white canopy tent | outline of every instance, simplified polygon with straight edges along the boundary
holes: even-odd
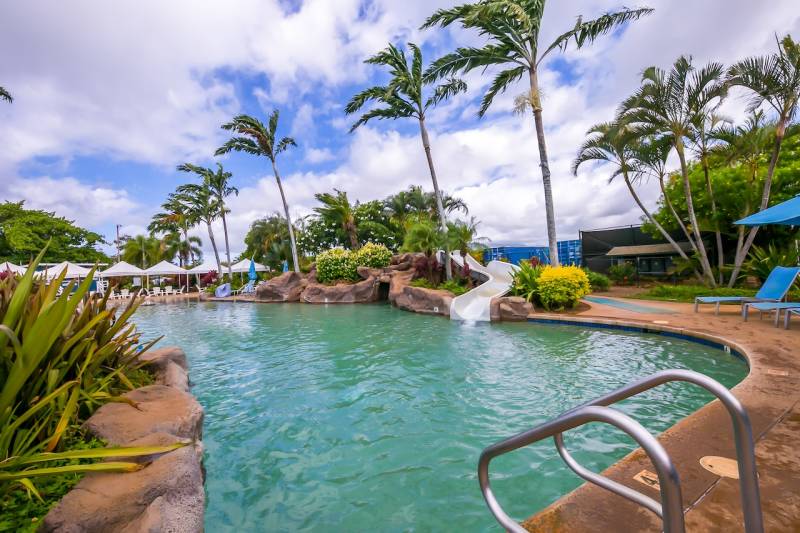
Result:
[[[66,279],[86,278],[89,274],[91,270],[89,269],[67,261],[64,261],[53,266],[49,266],[39,273],[48,279],[52,279],[58,277],[66,270],[65,280]]]
[[[187,289],[188,287],[188,271],[165,260],[145,270],[143,274],[147,277],[148,285],[149,287],[149,276],[178,276],[179,284],[180,284],[180,275],[186,275]]]
[[[118,277],[141,276],[147,275],[144,270],[128,263],[124,261],[120,261],[109,268],[99,273],[100,277]]]
[[[16,274],[24,274],[27,269],[25,267],[16,265],[12,263],[5,261],[7,262],[0,263],[0,272],[4,272],[9,271]]]
[[[231,267],[233,273],[249,273],[250,267],[251,259],[243,259],[235,264]],[[255,271],[260,272],[268,271],[269,268],[259,263],[255,263]]]
[[[206,261],[200,265],[194,267],[185,272],[192,274],[203,275],[209,272],[214,271],[219,274],[217,266],[215,262],[210,262]]]

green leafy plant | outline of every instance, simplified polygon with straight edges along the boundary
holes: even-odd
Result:
[[[452,293],[456,296],[459,296],[467,292],[469,288],[456,279],[452,279],[444,282],[440,284],[437,288],[441,290],[446,290]]]
[[[116,461],[75,465],[52,466],[52,461],[142,456],[169,451],[181,445],[152,447],[65,450],[62,443],[69,430],[83,421],[102,404],[111,401],[126,401],[119,394],[135,387],[141,365],[137,356],[140,345],[139,335],[129,320],[140,302],[135,297],[117,317],[116,311],[106,307],[107,300],[88,297],[92,273],[82,283],[70,282],[59,297],[57,293],[66,273],[46,284],[34,278],[35,269],[44,254],[44,249],[22,277],[9,277],[0,282],[0,494],[14,484],[20,484],[32,494],[39,497],[33,480],[41,477],[88,471],[127,472],[144,468],[142,464]],[[149,348],[158,338],[143,348]]]
[[[750,252],[750,258],[745,265],[745,272],[749,275],[754,276],[763,281],[767,278],[774,268],[778,266],[791,266],[797,264],[797,252],[790,247],[781,249],[771,243],[765,248],[753,245]]]
[[[511,291],[511,295],[524,297],[528,302],[533,302],[537,295],[538,285],[538,280],[545,267],[541,265],[534,265],[529,262],[525,261],[519,265],[519,270],[514,271]]]
[[[590,292],[590,286],[589,279],[584,270],[575,266],[548,267],[544,268],[537,280],[537,296],[542,305],[548,310],[553,309],[557,310],[574,307],[582,297]]]
[[[339,248],[335,248],[321,253],[316,257],[317,279],[322,283],[329,283],[341,280],[344,281],[354,281],[358,279],[357,266],[354,260],[353,255],[350,251]]]
[[[386,246],[369,242],[353,253],[353,260],[357,266],[362,266],[374,268],[383,268],[390,264],[392,253]]]
[[[609,268],[608,277],[616,283],[619,284],[626,284],[632,280],[636,272],[635,267],[628,263],[620,263],[622,264],[613,265]]]
[[[589,281],[592,292],[599,291],[606,291],[609,289],[611,281],[608,276],[592,271],[588,269],[584,269]]]

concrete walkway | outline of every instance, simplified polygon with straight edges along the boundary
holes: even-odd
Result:
[[[745,355],[750,366],[750,374],[732,391],[748,410],[757,444],[757,458],[766,531],[800,531],[800,368],[800,323],[788,331],[776,328],[767,317],[761,322],[756,315],[746,323],[741,319],[738,306],[723,307],[720,316],[714,316],[711,305],[695,315],[690,304],[670,303],[642,300],[621,300],[667,311],[651,314],[627,310],[617,306],[588,302],[589,309],[566,315],[533,314],[530,319],[565,319],[576,322],[635,325],[652,330],[687,334],[725,344]],[[687,531],[743,531],[738,480],[718,476],[704,469],[698,461],[705,456],[719,456],[735,459],[730,418],[718,401],[714,401],[681,421],[661,435],[659,439],[675,463],[681,478]],[[530,531],[661,531],[661,521],[653,514],[622,498],[591,485],[586,483],[525,522],[524,526]],[[636,450],[604,472],[607,476],[657,499],[659,491],[633,479],[643,470],[655,471],[642,450]],[[534,472],[530,482],[536,482]]]

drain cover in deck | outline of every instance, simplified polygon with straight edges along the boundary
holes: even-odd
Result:
[[[736,460],[728,458],[716,456],[705,456],[700,459],[701,466],[714,474],[722,477],[726,477],[734,479],[739,479],[738,464]]]

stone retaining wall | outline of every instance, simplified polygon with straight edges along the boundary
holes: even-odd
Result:
[[[123,396],[134,404],[115,402],[104,405],[83,425],[89,432],[115,446],[154,446],[185,442],[186,446],[165,454],[126,459],[149,464],[144,469],[130,473],[89,473],[44,517],[40,531],[95,533],[115,532],[128,533],[160,532],[189,533],[204,531],[204,473],[202,463],[202,437],[203,409],[189,391],[188,364],[184,352],[175,346],[146,352],[141,358],[156,377],[156,383],[131,391]]]

